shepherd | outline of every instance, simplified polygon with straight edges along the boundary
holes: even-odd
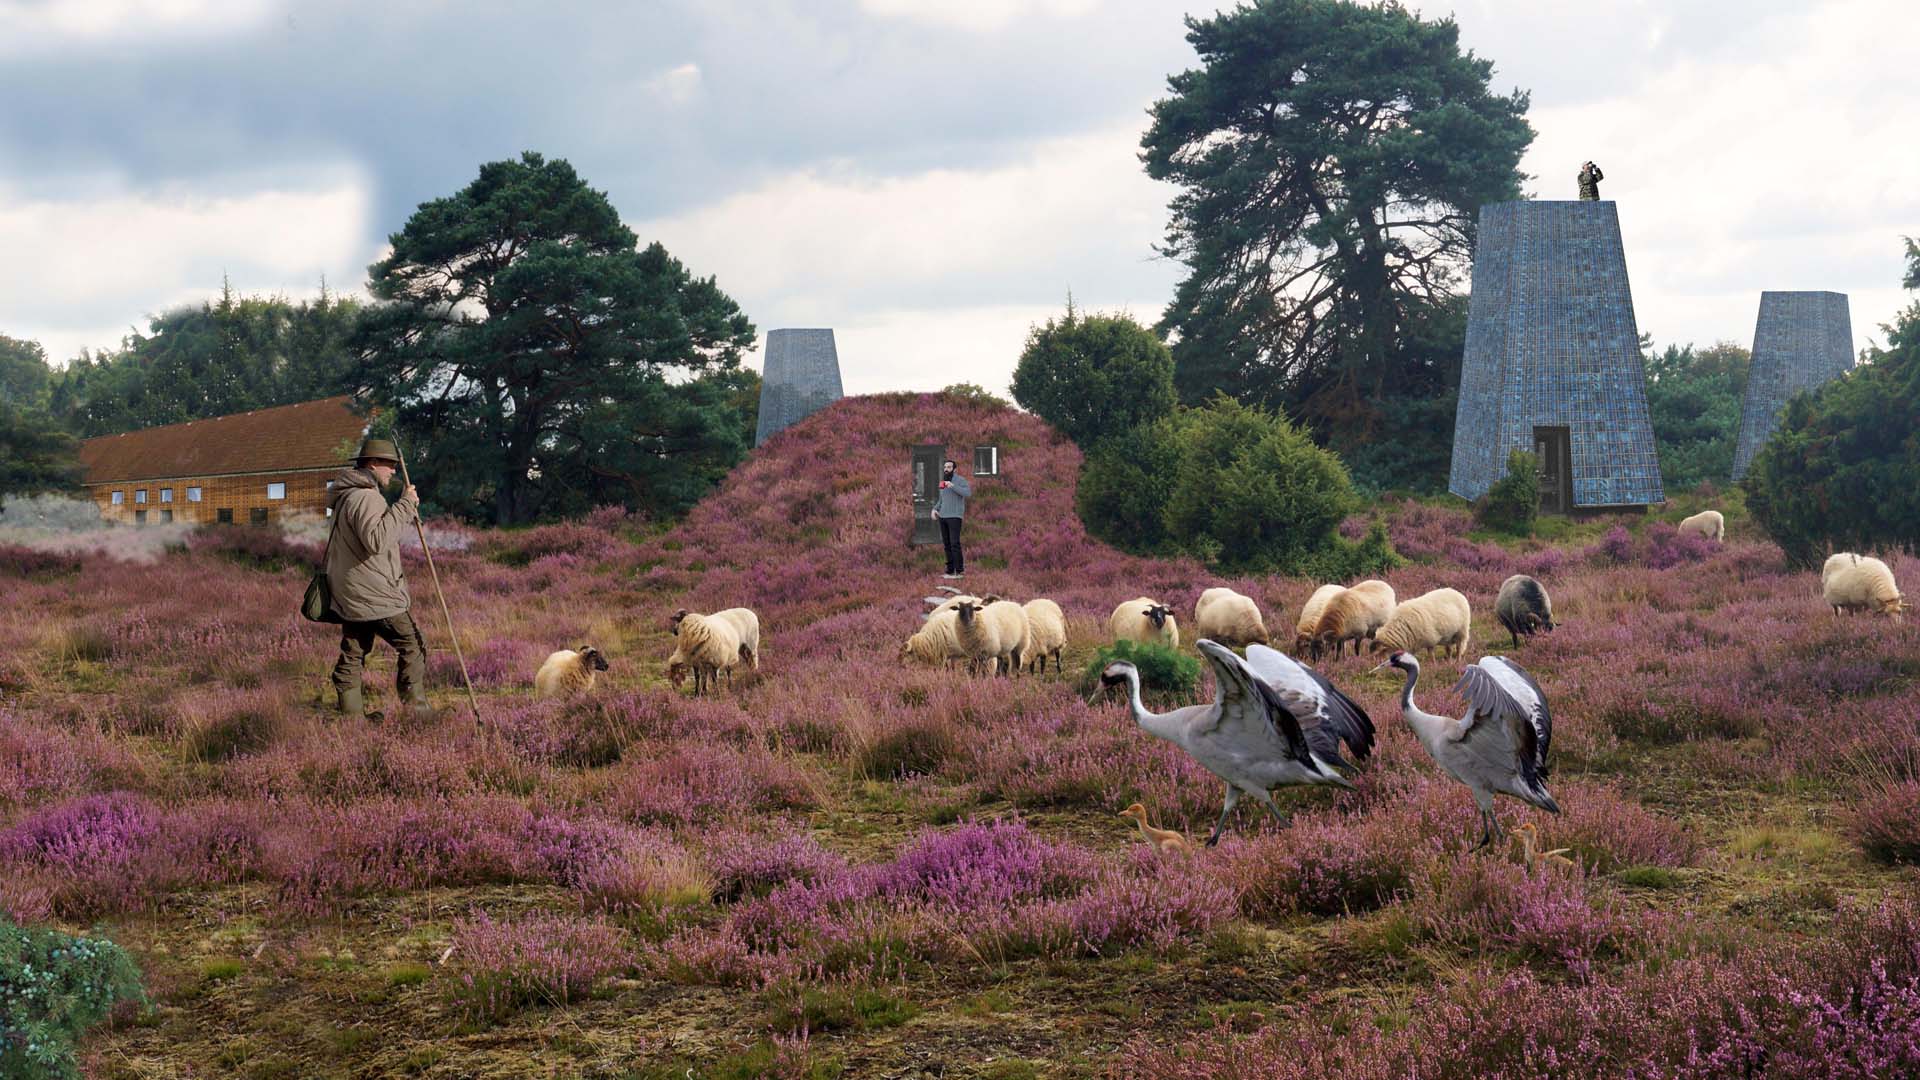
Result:
[[[407,483],[397,500],[389,504],[383,492],[392,482],[400,463],[398,449],[390,439],[366,438],[352,466],[333,479],[326,500],[333,522],[326,567],[334,611],[342,621],[340,655],[331,675],[341,714],[365,715],[362,675],[365,660],[377,637],[392,646],[398,655],[396,690],[417,718],[429,718],[434,712],[425,695],[427,652],[424,639],[413,618],[400,555],[401,539],[407,527],[418,522],[417,488]]]
[[[956,473],[956,461],[946,460],[943,464],[942,478],[939,483],[937,503],[932,513],[939,526],[946,554],[946,571],[942,576],[950,580],[964,577],[964,557],[961,540],[966,502],[971,494],[971,487],[967,478]]]

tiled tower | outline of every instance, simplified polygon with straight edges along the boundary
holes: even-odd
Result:
[[[1786,402],[1798,393],[1818,386],[1849,370],[1854,363],[1848,298],[1845,294],[1824,291],[1762,292],[1736,450],[1732,477],[1741,479],[1754,457],[1774,432]]]
[[[834,335],[832,329],[779,329],[768,332],[755,444],[759,446],[775,434],[843,396]]]
[[[1481,209],[1449,489],[1465,498],[1478,499],[1505,473],[1510,449],[1542,452],[1543,508],[1561,509],[1655,504],[1664,500],[1616,204],[1611,201],[1516,201],[1490,204]],[[1548,507],[1550,488],[1558,503]]]

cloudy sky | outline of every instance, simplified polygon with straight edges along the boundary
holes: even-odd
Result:
[[[659,239],[698,274],[713,274],[761,328],[833,326],[849,393],[975,382],[1003,390],[1029,325],[1060,311],[1070,291],[1079,306],[1156,319],[1181,270],[1154,255],[1171,189],[1145,179],[1136,155],[1147,107],[1193,59],[1180,19],[1220,5],[1162,0],[476,0],[0,0],[0,333],[40,340],[56,360],[115,342],[158,311],[217,293],[223,273],[243,292],[352,291],[415,206],[469,183],[480,164],[531,149],[570,160],[645,240]],[[1920,149],[1911,114],[1920,92],[1920,19],[1911,0],[1582,0],[1437,0],[1413,4],[1429,16],[1455,14],[1467,46],[1496,63],[1495,90],[1531,90],[1530,194],[1571,199],[1578,162],[1592,156],[1608,173],[1602,195],[1619,201],[1639,326],[1660,342],[1751,341],[1760,290],[1827,289],[1849,293],[1856,345],[1865,345],[1901,307],[1902,234],[1920,236]]]

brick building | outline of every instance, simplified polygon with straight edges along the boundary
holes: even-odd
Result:
[[[324,514],[327,483],[352,457],[366,431],[368,418],[353,413],[349,396],[336,397],[85,440],[80,449],[83,484],[107,521],[124,523],[265,524],[291,511]]]

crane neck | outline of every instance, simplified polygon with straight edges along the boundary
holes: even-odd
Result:
[[[1178,743],[1175,731],[1176,725],[1168,715],[1155,713],[1147,709],[1142,698],[1140,681],[1137,670],[1129,668],[1126,672],[1131,713],[1138,726],[1150,733],[1167,740]]]
[[[1405,672],[1405,681],[1401,695],[1401,709],[1403,717],[1418,738],[1431,750],[1436,744],[1449,720],[1422,711],[1413,701],[1413,692],[1419,676],[1419,664],[1415,660]]]

